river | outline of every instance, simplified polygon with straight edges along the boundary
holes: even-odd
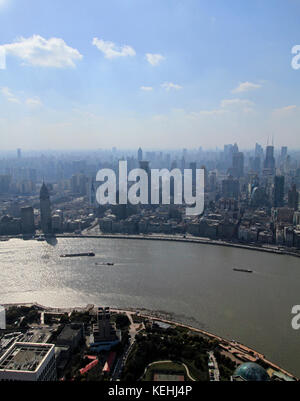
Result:
[[[143,308],[174,313],[176,319],[221,336],[239,341],[266,355],[268,359],[300,377],[300,331],[293,330],[291,326],[291,306],[300,304],[300,259],[290,256],[272,254],[227,247],[199,244],[145,240],[107,239],[60,239],[52,243],[13,239],[7,242],[0,242],[0,303],[37,302],[46,306],[61,307],[84,306],[90,303],[101,306]],[[60,258],[60,254],[84,252],[95,251],[96,257],[72,258]],[[233,271],[235,267],[255,270],[253,274]],[[100,263],[113,262],[115,266],[105,266]]]

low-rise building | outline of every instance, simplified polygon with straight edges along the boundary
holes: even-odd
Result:
[[[76,349],[78,346],[84,335],[84,325],[79,323],[77,324],[66,325],[62,331],[57,338],[56,343],[56,345],[63,346],[69,346],[71,350]]]

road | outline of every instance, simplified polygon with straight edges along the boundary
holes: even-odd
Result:
[[[209,371],[210,381],[220,381],[220,374],[217,361],[214,355],[213,351],[209,351],[211,352],[208,352],[209,358]],[[211,365],[213,367],[210,367],[210,363]]]
[[[133,318],[132,317],[133,313],[128,311],[123,311],[123,312],[128,318],[130,323],[129,330],[129,334],[130,338],[129,341],[129,345],[125,350],[124,352],[119,358],[115,365],[115,368],[111,378],[111,381],[115,381],[120,378],[123,369],[126,364],[129,355],[135,343],[135,337],[138,332],[141,328],[141,323],[137,324],[133,322]]]

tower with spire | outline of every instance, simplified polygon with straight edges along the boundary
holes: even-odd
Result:
[[[51,206],[49,192],[47,187],[44,181],[40,191],[40,203],[41,223],[41,228],[43,233],[47,234],[52,232],[52,225],[51,210]]]

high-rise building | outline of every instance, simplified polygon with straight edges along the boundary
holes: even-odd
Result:
[[[235,152],[237,153],[233,153],[233,163],[232,161],[233,167],[233,175],[237,178],[243,177],[244,175],[244,156],[243,152]]]
[[[193,188],[196,187],[196,177],[197,163],[195,162],[191,162],[190,165],[190,170],[192,170],[192,184]]]
[[[150,171],[149,165],[149,161],[140,161],[139,164],[139,168],[146,171],[147,173],[148,175]]]
[[[288,149],[286,146],[283,146],[281,149],[281,161],[285,161],[286,157],[287,157],[287,153]]]
[[[255,151],[255,157],[259,157],[262,158],[263,156],[263,149],[261,145],[257,143],[256,142]]]
[[[22,233],[25,234],[30,234],[34,233],[35,229],[34,218],[34,212],[32,207],[23,207],[25,208],[21,208],[21,219]]]
[[[274,183],[274,207],[278,208],[279,207],[283,207],[284,205],[284,186],[285,180],[284,176],[275,176]]]
[[[265,169],[270,171],[273,175],[275,172],[275,165],[274,150],[274,146],[267,146],[266,151],[266,156],[264,166]]]
[[[138,161],[142,161],[143,159],[143,152],[141,148],[139,148],[138,151]]]
[[[299,193],[296,188],[296,187],[295,183],[289,191],[288,194],[288,207],[297,211],[299,206]]]
[[[97,311],[97,323],[93,325],[93,329],[90,338],[90,345],[91,349],[97,351],[104,350],[108,350],[112,347],[120,342],[121,338],[121,332],[116,328],[116,324],[111,321],[110,307],[100,307]]]
[[[49,192],[47,187],[43,181],[43,184],[40,191],[40,202],[41,222],[41,228],[44,234],[45,233],[51,233],[52,231],[51,207]]]
[[[86,175],[82,174],[76,174],[71,177],[71,188],[73,193],[75,194],[79,194],[83,196],[84,196],[87,194],[88,182]]]
[[[21,159],[22,155],[20,147],[18,150],[17,148],[17,158],[20,159]]]
[[[222,181],[222,195],[226,198],[233,198],[238,199],[240,190],[239,180],[235,180],[232,176],[229,176],[228,179]]]
[[[238,153],[239,152],[239,148],[236,142],[233,146],[233,153]]]
[[[92,179],[90,179],[89,182],[89,202],[90,206],[95,206],[96,204],[96,191],[94,183]]]
[[[10,186],[12,181],[12,177],[9,175],[0,175],[0,194],[3,193],[8,193],[10,189]]]

